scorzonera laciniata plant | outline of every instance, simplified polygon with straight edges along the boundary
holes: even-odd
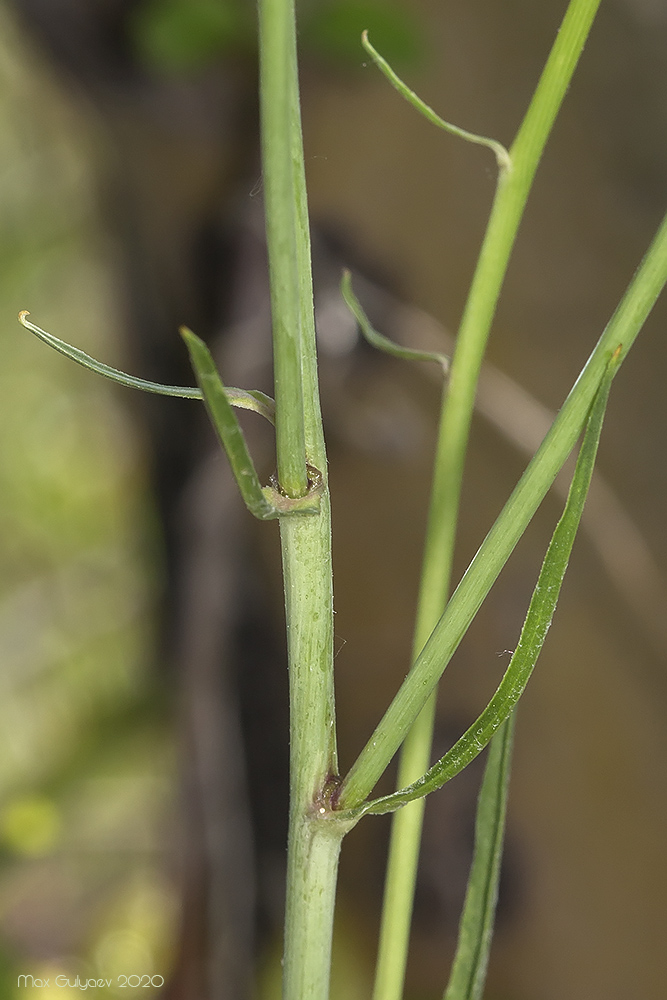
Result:
[[[548,433],[452,595],[450,578],[463,468],[478,376],[511,251],[537,166],[601,0],[572,0],[523,122],[510,148],[447,123],[407,88],[364,35],[364,49],[401,95],[438,127],[493,150],[498,170],[496,195],[451,359],[398,348],[372,328],[355,295],[350,274],[343,275],[342,294],[369,342],[403,358],[427,358],[442,365],[445,377],[411,669],[373,734],[346,776],[338,772],[333,673],[333,601],[330,506],[326,453],[319,402],[308,219],[300,119],[293,0],[259,0],[262,153],[274,342],[275,401],[256,391],[225,388],[207,347],[191,330],[181,329],[199,386],[191,389],[147,383],[106,367],[33,325],[22,312],[23,324],[56,349],[100,374],[138,389],[203,399],[248,508],[259,520],[279,519],[282,550],[290,677],[290,804],[283,993],[285,1000],[323,1000],[327,997],[338,856],[344,835],[367,814],[395,812],[386,885],[374,1000],[398,1000],[402,995],[424,800],[492,742],[478,805],[473,863],[446,1000],[471,1000],[482,995],[494,919],[510,764],[515,706],[528,681],[550,625],[589,486],[611,383],[667,279],[667,218],[663,224]],[[568,498],[544,559],[517,646],[497,691],[474,723],[443,758],[429,769],[436,686],[460,640],[578,439],[582,439]],[[276,425],[276,480],[262,487],[233,407],[251,408]],[[372,799],[376,783],[402,746],[397,792]]]

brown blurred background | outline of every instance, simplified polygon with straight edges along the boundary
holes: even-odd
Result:
[[[193,1000],[277,997],[285,826],[286,697],[276,530],[246,517],[198,405],[117,391],[31,341],[13,320],[21,307],[52,333],[146,379],[191,384],[176,327],[185,322],[213,343],[228,383],[270,388],[251,4],[209,0],[6,0],[0,9],[0,234],[3,365],[0,437],[0,746],[0,995],[18,998],[17,976],[164,975],[163,996]],[[419,94],[449,120],[510,144],[564,12],[564,1],[485,0],[399,5],[304,1],[300,6],[304,122],[334,515],[338,708],[342,767],[349,767],[407,669],[439,390],[429,371],[375,355],[359,342],[336,294],[341,265],[351,266],[375,324],[396,338],[425,343],[456,328],[494,190],[492,155],[437,132],[406,105],[367,62],[356,40],[364,27]],[[600,494],[575,552],[554,627],[519,713],[505,869],[486,1000],[659,1000],[665,993],[667,782],[665,573],[665,302],[661,301],[616,381],[600,450],[600,468],[617,506]],[[662,218],[667,167],[667,8],[658,0],[605,0],[537,177],[492,334],[489,361],[547,407],[558,408]],[[472,767],[429,802],[406,999],[441,997],[466,878],[479,768]],[[442,684],[437,742],[441,754],[484,704],[508,662],[561,501],[550,496],[510,562]],[[334,977],[337,998],[369,997],[388,824],[370,817],[344,843]],[[460,575],[526,464],[517,443],[481,417],[474,422],[456,567]],[[506,384],[495,410],[517,437],[536,430],[539,416]],[[272,440],[251,416],[243,422],[266,476],[272,468]]]

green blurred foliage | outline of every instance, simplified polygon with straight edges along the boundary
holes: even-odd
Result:
[[[254,9],[246,2],[235,0],[149,0],[137,8],[132,21],[132,35],[140,60],[149,68],[159,73],[173,74],[195,71],[212,63],[231,52],[253,51],[256,45]]]
[[[17,985],[18,973],[94,975],[102,961],[141,960],[167,975],[175,926],[176,891],[166,875],[164,831],[174,795],[174,755],[165,709],[166,701],[152,663],[152,609],[159,581],[146,556],[154,518],[146,497],[139,442],[128,419],[122,395],[38,344],[17,322],[18,309],[30,308],[35,318],[97,354],[112,359],[120,323],[107,248],[99,230],[91,169],[95,141],[41,64],[25,50],[4,7],[0,6],[0,402],[0,997],[26,996]],[[81,993],[59,988],[59,998]],[[43,954],[54,956],[45,973]],[[126,988],[118,996],[142,995]]]
[[[370,0],[331,0],[324,2],[317,0],[304,0],[300,8],[303,14],[299,36],[300,45],[311,57],[316,56],[327,62],[350,68],[360,67],[366,57],[360,42],[362,32],[367,29],[374,45],[389,62],[402,66],[419,64],[424,57],[425,44],[417,13],[408,4],[377,2]]]
[[[0,835],[9,848],[17,853],[29,856],[39,856],[49,853],[57,843],[61,832],[61,817],[58,805],[46,795],[17,795],[5,806],[0,817]]]
[[[150,70],[161,75],[187,74],[202,70],[225,58],[256,55],[256,21],[254,5],[245,0],[146,0],[136,8],[131,21],[132,38],[139,60]],[[299,27],[299,44],[303,55],[324,65],[346,69],[358,67],[364,62],[360,39],[362,31],[368,29],[378,50],[390,61],[403,66],[421,61],[425,47],[418,16],[408,3],[362,0],[302,0],[298,5]]]

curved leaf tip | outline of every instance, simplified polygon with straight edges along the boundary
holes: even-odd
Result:
[[[397,91],[424,117],[433,124],[451,134],[459,137],[469,142],[485,146],[494,153],[498,167],[501,176],[510,172],[512,168],[512,162],[510,153],[505,146],[498,141],[466,130],[445,120],[411,90],[395,72],[384,57],[377,51],[368,39],[368,30],[362,33],[361,39],[363,47],[373,60],[376,65]]]
[[[341,283],[341,293],[346,304],[354,316],[366,341],[378,350],[403,360],[429,361],[437,363],[442,369],[444,374],[448,374],[450,362],[448,357],[441,353],[403,347],[395,343],[385,336],[374,329],[352,289],[351,280],[351,272],[344,268]]]

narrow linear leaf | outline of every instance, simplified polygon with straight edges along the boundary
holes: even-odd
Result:
[[[348,307],[357,321],[364,337],[373,347],[388,354],[403,360],[430,361],[438,363],[446,376],[449,369],[450,361],[448,357],[441,353],[407,348],[395,343],[374,329],[355,295],[352,290],[350,270],[344,269],[341,284],[341,293]]]
[[[500,173],[509,172],[512,164],[510,154],[506,148],[498,141],[470,132],[444,120],[403,82],[387,62],[375,49],[368,39],[368,34],[365,30],[362,34],[362,45],[380,70],[399,93],[421,114],[430,122],[448,132],[469,142],[485,146],[492,150],[496,158]]]
[[[275,518],[278,512],[265,496],[243,434],[207,345],[189,329],[181,327],[180,331],[188,350],[193,368],[199,384],[208,413],[229,460],[235,478],[245,504],[253,515],[262,520]]]
[[[497,690],[486,707],[475,722],[443,757],[417,781],[394,793],[365,803],[348,813],[358,817],[366,813],[381,814],[393,811],[411,801],[436,790],[457,774],[482,751],[501,724],[507,719],[526,686],[541,650],[551,623],[590,484],[611,383],[620,363],[622,350],[619,346],[608,363],[592,405],[564,511],[551,539],[528,610],[517,647]]]
[[[175,397],[202,400],[202,391],[196,387],[185,387],[166,385],[137,378],[98,361],[79,349],[70,345],[27,320],[28,311],[22,310],[18,317],[21,324],[46,344],[78,364],[119,384],[151,393]],[[257,412],[271,423],[275,424],[275,404],[272,398],[257,390],[243,390],[225,386],[225,393],[231,405]]]
[[[502,857],[515,721],[515,712],[511,712],[492,740],[477,807],[473,858],[459,930],[457,948],[444,1000],[481,1000],[485,983],[494,925]]]

